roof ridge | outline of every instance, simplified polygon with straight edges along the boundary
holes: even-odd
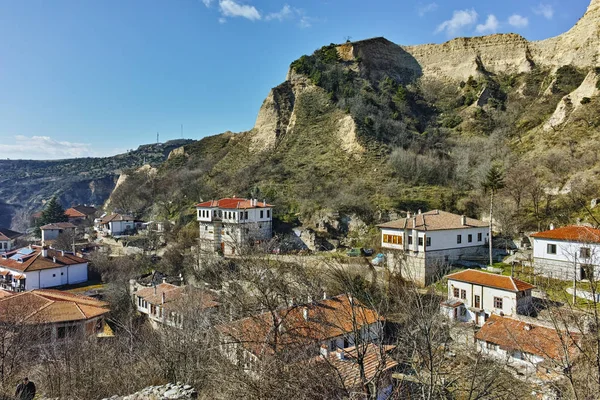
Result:
[[[23,321],[27,320],[36,314],[40,312],[51,305],[52,303],[53,305],[55,301],[48,299],[45,298],[35,293],[31,292],[28,293],[30,293],[37,297],[39,297],[48,302],[39,308],[35,310],[28,315],[23,319]],[[23,292],[26,293],[28,292]]]

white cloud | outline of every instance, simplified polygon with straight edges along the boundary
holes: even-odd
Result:
[[[545,18],[549,20],[553,19],[554,13],[554,9],[552,5],[548,4],[540,3],[540,4],[532,9],[535,14],[537,15],[541,15]]]
[[[213,1],[214,0],[202,0],[202,1],[206,7],[210,7]]]
[[[312,22],[311,24],[312,19],[309,17],[305,16],[301,16],[299,23],[299,26],[302,28],[308,28],[312,26]]]
[[[287,4],[285,4],[282,9],[278,12],[270,13],[266,15],[265,20],[269,21],[273,20],[277,20],[282,21],[289,18],[293,17],[295,10],[294,10]]]
[[[449,20],[445,21],[436,28],[435,33],[446,32],[448,35],[453,36],[459,33],[462,28],[472,25],[477,21],[478,15],[474,8],[469,10],[457,10],[453,12],[453,17]]]
[[[527,18],[517,14],[513,14],[515,15],[510,16],[508,20],[509,24],[514,27],[521,28],[527,27],[529,22]]]
[[[225,24],[227,22],[226,18],[222,17],[221,16],[218,20],[219,23],[221,24]]]
[[[15,135],[13,143],[0,143],[0,153],[8,156],[13,159],[58,159],[97,156],[92,149],[91,144],[55,140],[47,136],[35,136],[29,137],[22,135]]]
[[[433,3],[424,4],[420,4],[418,7],[418,14],[421,18],[422,17],[428,13],[436,11],[439,7],[437,3],[433,2]]]
[[[498,29],[499,23],[498,19],[492,14],[489,14],[485,23],[486,24],[478,24],[476,27],[476,31],[481,34],[496,33]]]
[[[240,4],[232,0],[219,0],[219,8],[221,12],[224,17],[240,17],[248,19],[252,21],[259,20],[261,19],[261,15],[259,11],[253,6]]]

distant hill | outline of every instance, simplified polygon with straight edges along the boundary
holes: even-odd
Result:
[[[191,140],[174,140],[165,143],[142,145],[138,149],[111,157],[97,158],[84,158],[57,160],[0,160],[0,221],[0,226],[12,227],[19,230],[24,229],[30,214],[43,208],[43,203],[56,194],[65,209],[73,204],[94,204],[100,207],[111,193],[121,172],[147,164],[157,166],[164,162],[172,150],[193,141]]]

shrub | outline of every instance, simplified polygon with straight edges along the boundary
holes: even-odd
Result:
[[[591,99],[588,97],[583,97],[580,102],[582,105],[587,104],[591,102]]]

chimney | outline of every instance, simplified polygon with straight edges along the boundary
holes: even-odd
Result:
[[[551,229],[549,230],[554,230],[555,228],[554,224],[552,223],[551,223],[549,228]]]
[[[529,331],[533,328],[532,327],[530,324],[525,324],[524,326],[524,330]]]
[[[422,213],[421,209],[418,209],[418,214],[421,214]]]
[[[353,304],[353,298],[352,294],[349,294],[347,295],[349,300],[350,304]]]
[[[155,284],[154,286],[154,295],[158,294],[157,293],[157,288]]]
[[[162,292],[161,300],[161,304],[164,305],[165,303],[165,292]]]
[[[162,281],[163,284],[166,283],[166,277],[164,277],[163,276]]]
[[[42,257],[46,258],[48,255],[48,248],[45,246],[43,246],[41,251]]]
[[[308,309],[307,307],[303,307],[303,317],[307,322],[308,318]]]
[[[344,360],[345,358],[344,354],[344,350],[340,348],[337,348],[336,353],[337,358],[340,360]]]
[[[64,256],[65,253],[64,250],[61,250],[61,256]]]
[[[327,299],[327,295],[326,291],[323,291],[323,300],[326,300]]]
[[[56,257],[53,257],[53,263],[56,263]]]
[[[329,354],[327,345],[326,344],[322,344],[320,348],[320,352],[321,356],[326,357],[328,357]]]
[[[410,211],[407,211],[406,219],[407,217],[407,219],[411,218],[412,215]]]
[[[461,218],[461,224],[462,226],[466,226],[467,224],[467,219],[465,215],[462,215]]]

